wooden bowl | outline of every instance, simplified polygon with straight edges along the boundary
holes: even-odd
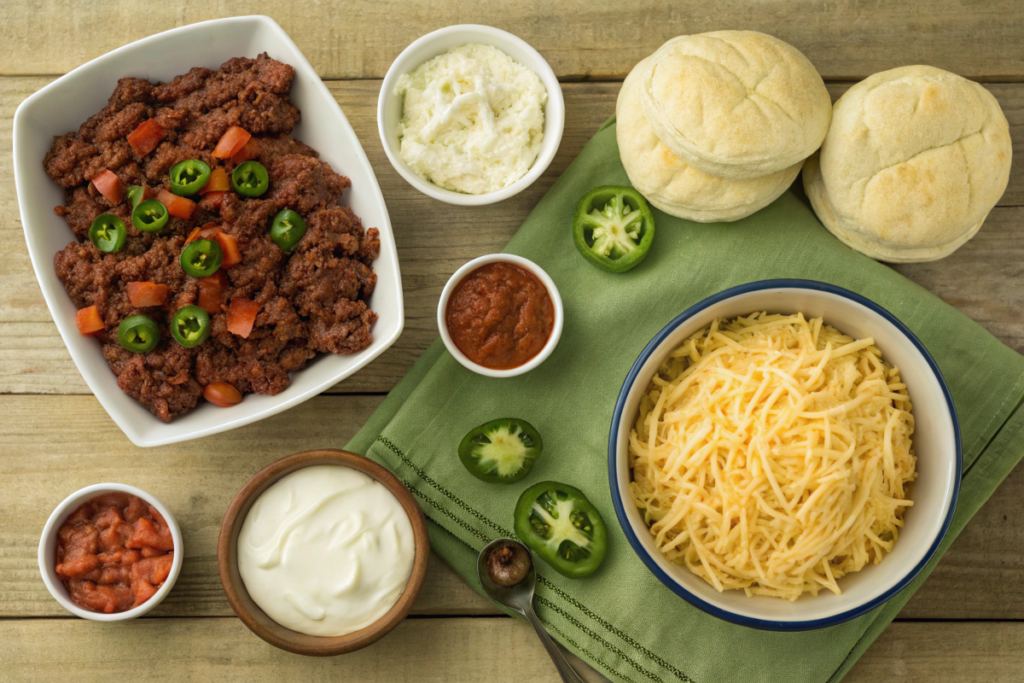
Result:
[[[333,656],[351,652],[372,644],[392,630],[409,612],[424,582],[430,550],[425,516],[410,491],[392,474],[380,465],[362,456],[347,451],[326,449],[300,452],[277,460],[256,474],[239,492],[228,507],[222,522],[218,543],[218,565],[222,584],[232,609],[248,628],[268,643],[292,653],[311,656]],[[397,498],[410,520],[414,536],[415,552],[412,570],[404,591],[390,610],[374,623],[360,630],[342,636],[324,637],[302,634],[282,626],[269,617],[251,598],[239,573],[237,558],[237,539],[245,519],[252,505],[264,491],[284,476],[302,468],[316,465],[342,465],[363,473],[380,482]]]

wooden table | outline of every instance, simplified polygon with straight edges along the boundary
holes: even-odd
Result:
[[[32,0],[9,0],[0,7],[0,247],[4,287],[0,291],[0,526],[0,679],[49,679],[59,673],[75,673],[84,680],[119,675],[177,680],[323,680],[338,676],[360,681],[555,681],[557,675],[527,625],[501,615],[435,557],[413,616],[377,645],[346,657],[322,660],[289,655],[258,640],[232,614],[217,578],[215,545],[220,519],[231,497],[253,473],[274,459],[305,448],[342,446],[436,336],[434,312],[442,286],[454,269],[472,257],[499,250],[604,119],[611,115],[621,80],[634,64],[671,36],[725,28],[757,29],[776,35],[801,49],[821,71],[834,97],[869,74],[904,64],[934,64],[987,84],[1010,121],[1017,159],[1008,190],[978,236],[945,261],[899,267],[899,271],[957,307],[1013,348],[1024,351],[1024,5],[1018,0],[966,3],[950,0],[917,3],[707,0],[617,2],[526,0],[506,4],[452,0],[393,2],[387,0],[145,3],[99,0],[68,5]],[[11,168],[11,120],[18,103],[57,76],[128,41],[197,21],[246,13],[259,8],[278,20],[312,62],[352,122],[378,175],[391,214],[401,261],[407,309],[406,331],[395,346],[369,367],[314,400],[258,424],[202,440],[147,451],[134,447],[117,429],[87,389],[57,334],[32,273],[22,232]],[[495,206],[458,209],[427,199],[405,184],[387,162],[375,129],[375,108],[380,79],[399,50],[429,30],[456,23],[485,23],[508,29],[530,42],[547,58],[563,82],[567,113],[561,152],[541,180],[519,196]],[[1017,468],[966,529],[926,584],[860,661],[848,680],[1024,680],[1024,468]],[[42,585],[35,558],[39,532],[53,506],[80,486],[113,479],[152,491],[174,510],[183,527],[187,561],[171,596],[146,619],[108,626],[68,617]],[[157,662],[158,668],[139,668],[138,660]]]

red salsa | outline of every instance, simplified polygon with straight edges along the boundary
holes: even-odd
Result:
[[[113,492],[95,497],[77,508],[59,528],[56,555],[56,573],[68,589],[72,602],[81,607],[105,613],[123,612],[143,604],[154,595],[169,575],[173,562],[174,545],[169,527],[158,511],[139,497],[120,492]]]
[[[521,366],[537,355],[548,341],[554,324],[554,306],[548,291],[535,275],[522,267],[508,262],[498,262],[481,266],[464,277],[453,290],[446,309],[446,326],[454,344],[468,359],[489,369],[509,369]]]

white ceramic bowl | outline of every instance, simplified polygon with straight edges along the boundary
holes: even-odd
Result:
[[[880,605],[904,588],[921,570],[936,551],[951,522],[959,490],[962,458],[959,427],[953,403],[940,371],[922,344],[897,318],[877,304],[850,291],[821,282],[801,280],[770,280],[733,287],[692,306],[667,325],[644,349],[625,380],[615,408],[609,439],[609,472],[611,492],[619,523],[636,553],[668,588],[705,612],[734,623],[762,629],[793,631],[827,627],[852,619]],[[730,318],[759,311],[788,314],[801,312],[807,317],[823,317],[826,323],[855,338],[873,337],[885,360],[899,368],[913,404],[918,477],[909,490],[914,505],[906,510],[905,526],[892,550],[878,565],[870,565],[839,580],[841,596],[824,590],[816,596],[806,595],[793,602],[764,596],[747,597],[742,591],[719,592],[689,569],[669,562],[657,548],[629,493],[628,440],[640,399],[658,366],[676,346],[718,317]]]
[[[404,324],[403,297],[398,259],[388,213],[373,171],[347,119],[310,64],[280,26],[268,17],[254,16],[209,21],[167,31],[122,47],[79,67],[26,99],[15,113],[13,133],[15,176],[21,215],[31,260],[49,310],[73,359],[92,392],[132,442],[140,446],[156,446],[197,438],[256,422],[307,400],[368,364],[398,339]],[[295,67],[291,98],[303,116],[293,135],[319,151],[335,170],[351,178],[352,186],[346,193],[347,202],[365,225],[380,230],[381,252],[373,267],[379,279],[369,306],[378,313],[371,346],[354,356],[318,355],[304,370],[293,374],[291,387],[276,396],[248,394],[240,405],[225,409],[206,403],[166,425],[117,387],[117,379],[103,359],[99,343],[77,332],[74,306],[54,271],[53,256],[75,238],[65,221],[53,214],[53,208],[63,202],[63,191],[44,172],[42,161],[55,136],[74,130],[105,105],[119,78],[130,75],[164,82],[197,66],[215,68],[231,57],[242,56],[254,57],[263,52]]]
[[[468,262],[458,269],[447,282],[442,292],[438,306],[437,318],[440,335],[447,349],[461,365],[481,375],[498,378],[506,378],[521,375],[534,369],[546,360],[558,344],[564,323],[564,312],[562,300],[555,284],[548,274],[536,264],[525,258],[510,254],[499,253],[482,256]],[[521,366],[509,369],[494,369],[485,367],[472,361],[461,352],[451,338],[446,325],[446,311],[451,294],[456,286],[466,275],[480,267],[494,262],[503,262],[515,264],[527,270],[536,276],[546,288],[554,306],[554,319],[552,331],[545,345],[537,355]]]
[[[466,24],[446,27],[423,36],[412,43],[394,60],[383,81],[378,100],[377,124],[383,147],[392,165],[407,182],[425,195],[451,204],[473,206],[490,204],[504,200],[518,193],[533,183],[546,169],[554,157],[560,143],[563,131],[565,111],[561,87],[550,65],[533,47],[513,34],[490,26]],[[490,45],[501,50],[539,76],[547,91],[548,98],[545,108],[545,127],[541,150],[529,171],[515,183],[494,192],[478,195],[465,194],[442,188],[423,178],[409,168],[401,157],[398,129],[402,114],[403,99],[394,92],[399,77],[412,71],[424,62],[454,47],[471,43]]]
[[[184,555],[184,550],[180,528],[171,511],[153,496],[135,487],[114,483],[103,483],[85,487],[68,496],[51,514],[44,527],[38,550],[38,562],[43,581],[54,599],[72,614],[89,620],[106,622],[131,620],[146,614],[160,603],[171,590],[180,573]],[[122,492],[137,496],[155,507],[163,517],[171,532],[174,545],[174,555],[170,573],[164,583],[152,597],[140,606],[120,613],[106,614],[81,607],[71,602],[68,591],[56,573],[57,532],[68,516],[84,503],[100,495],[111,492]]]

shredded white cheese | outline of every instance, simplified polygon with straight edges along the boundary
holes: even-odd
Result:
[[[403,115],[398,130],[401,157],[415,173],[441,187],[468,194],[484,194],[507,187],[525,175],[539,154],[544,134],[544,109],[548,93],[536,74],[493,46],[469,44],[454,48],[429,60],[399,79],[394,92],[403,98]]]
[[[815,594],[823,587],[839,595],[838,578],[883,559],[896,542],[906,506],[912,505],[906,490],[917,474],[911,438],[914,428],[910,399],[897,369],[886,364],[871,338],[856,341],[817,319],[761,313],[727,322],[717,320],[676,349],[655,375],[641,403],[629,447],[634,482],[629,485],[636,505],[643,511],[658,548],[671,560],[684,565],[721,591],[731,589],[794,600],[806,591]]]

